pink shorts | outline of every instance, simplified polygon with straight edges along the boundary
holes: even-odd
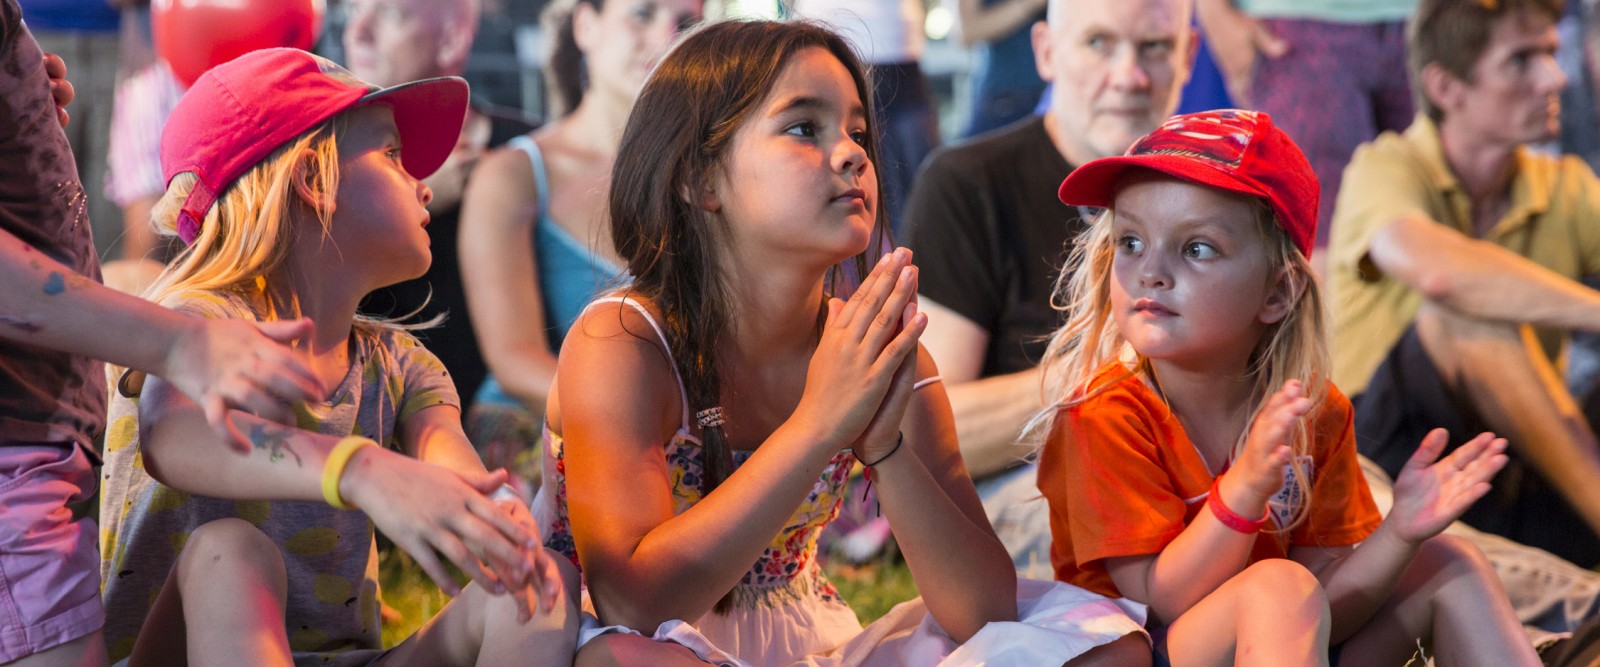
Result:
[[[68,505],[91,498],[96,480],[87,452],[74,443],[18,443],[0,438],[0,663],[7,663],[83,637],[101,628],[104,618],[100,593],[95,521],[84,519],[74,521]]]

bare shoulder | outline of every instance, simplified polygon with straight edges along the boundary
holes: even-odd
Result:
[[[538,197],[534,183],[534,175],[529,156],[523,151],[513,146],[507,145],[493,150],[484,156],[473,170],[468,182],[463,205],[469,207],[476,202],[493,207],[536,204]]]
[[[678,428],[681,404],[677,378],[670,355],[652,323],[652,318],[660,319],[648,302],[631,298],[632,304],[608,300],[592,303],[568,331],[558,358],[556,384],[549,412],[553,431],[569,433],[574,420],[601,420],[623,430],[644,430],[669,435]]]

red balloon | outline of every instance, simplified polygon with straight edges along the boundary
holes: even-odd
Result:
[[[154,0],[151,4],[154,47],[185,87],[191,85],[208,69],[254,50],[276,47],[289,47],[310,50],[321,30],[326,0]]]

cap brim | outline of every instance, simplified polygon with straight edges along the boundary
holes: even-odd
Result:
[[[1201,185],[1252,196],[1267,196],[1263,192],[1227,173],[1190,157],[1172,154],[1144,154],[1129,156],[1119,156],[1094,160],[1072,171],[1059,187],[1058,196],[1063,203],[1076,206],[1110,207],[1115,196],[1115,184],[1125,174],[1138,169],[1151,170]]]
[[[460,77],[440,77],[407,83],[372,92],[362,97],[359,104],[382,104],[391,108],[402,145],[402,162],[407,172],[419,179],[432,175],[447,159],[459,139],[469,105],[469,87]]]

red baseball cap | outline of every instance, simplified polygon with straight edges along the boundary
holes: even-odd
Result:
[[[177,173],[194,172],[199,180],[184,202],[177,224],[178,234],[186,244],[193,242],[210,207],[235,180],[284,144],[346,110],[372,103],[391,107],[403,147],[403,167],[419,180],[437,170],[455,147],[466,116],[469,96],[467,83],[457,76],[428,79],[382,89],[364,82],[330,60],[293,48],[275,48],[254,51],[206,71],[182,97],[164,127],[160,149],[163,178],[168,184]]]
[[[1229,109],[1174,116],[1137,142],[1122,156],[1094,160],[1074,170],[1061,184],[1057,196],[1068,205],[1109,207],[1114,198],[1116,181],[1131,168],[1149,169],[1205,186],[1265,199],[1293,243],[1309,259],[1316,236],[1320,184],[1299,147],[1264,112]]]

